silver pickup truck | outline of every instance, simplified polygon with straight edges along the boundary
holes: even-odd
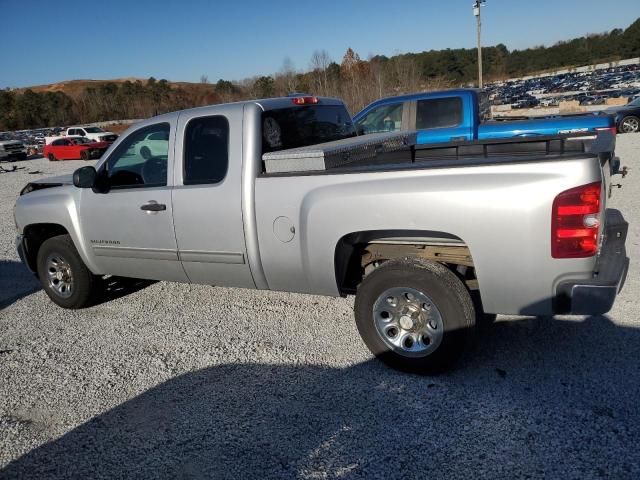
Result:
[[[210,106],[161,115],[134,125],[113,144],[96,165],[79,168],[72,176],[46,179],[26,185],[16,203],[17,248],[24,264],[39,276],[43,289],[56,304],[69,309],[90,306],[100,293],[106,275],[335,296],[355,295],[355,321],[365,343],[374,354],[399,370],[434,373],[449,366],[463,350],[478,319],[500,313],[530,315],[607,313],[624,281],[629,261],[625,254],[626,223],[619,211],[606,209],[611,175],[618,173],[614,135],[604,130],[594,139],[572,136],[460,142],[454,144],[416,145],[414,131],[357,137],[344,103],[330,98],[292,97]]]

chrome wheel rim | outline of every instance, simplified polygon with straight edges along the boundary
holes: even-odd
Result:
[[[444,326],[441,313],[433,301],[424,293],[416,289],[405,287],[397,287],[385,290],[376,300],[373,309],[373,319],[377,333],[383,342],[392,350],[404,356],[411,357],[424,357],[434,352],[441,343],[444,333]]]
[[[48,256],[46,262],[48,284],[51,290],[58,296],[62,298],[68,298],[73,294],[74,288],[74,280],[70,264],[60,255],[55,253]]]
[[[634,118],[625,118],[622,122],[622,131],[626,133],[630,133],[637,132],[640,126],[638,119]]]

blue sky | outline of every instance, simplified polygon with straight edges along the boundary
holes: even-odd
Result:
[[[471,47],[475,46],[475,22],[471,8],[472,0],[429,1],[425,0],[324,0],[320,1],[256,0],[215,1],[193,0],[64,1],[0,0],[0,88],[26,86],[80,78],[103,79],[125,77],[153,77],[196,82],[204,74],[213,82],[220,78],[236,80],[256,75],[276,73],[288,56],[297,70],[307,70],[313,50],[324,49],[338,62],[349,46],[365,58],[371,54],[391,55],[401,52],[448,48]],[[640,0],[595,1],[589,0],[488,0],[483,12],[483,45],[503,43],[510,49],[552,43],[584,34],[626,27],[640,15]]]

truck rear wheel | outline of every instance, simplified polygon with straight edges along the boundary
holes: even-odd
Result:
[[[37,257],[37,273],[43,288],[52,301],[63,308],[74,309],[83,308],[92,305],[100,288],[100,278],[92,274],[87,268],[80,257],[69,235],[60,235],[46,240],[40,247]]]
[[[388,261],[368,275],[359,286],[354,307],[357,327],[366,345],[374,355],[393,368],[414,373],[432,374],[444,371],[457,359],[466,347],[475,327],[475,315],[472,300],[467,289],[454,273],[441,264],[427,261],[405,259]]]

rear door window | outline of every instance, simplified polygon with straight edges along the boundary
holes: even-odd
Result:
[[[228,169],[229,124],[226,117],[217,115],[192,119],[188,123],[185,130],[183,183],[187,185],[220,183],[225,177]]]
[[[443,98],[420,100],[417,102],[416,129],[429,129],[459,126],[462,122],[462,99],[458,97]]]

